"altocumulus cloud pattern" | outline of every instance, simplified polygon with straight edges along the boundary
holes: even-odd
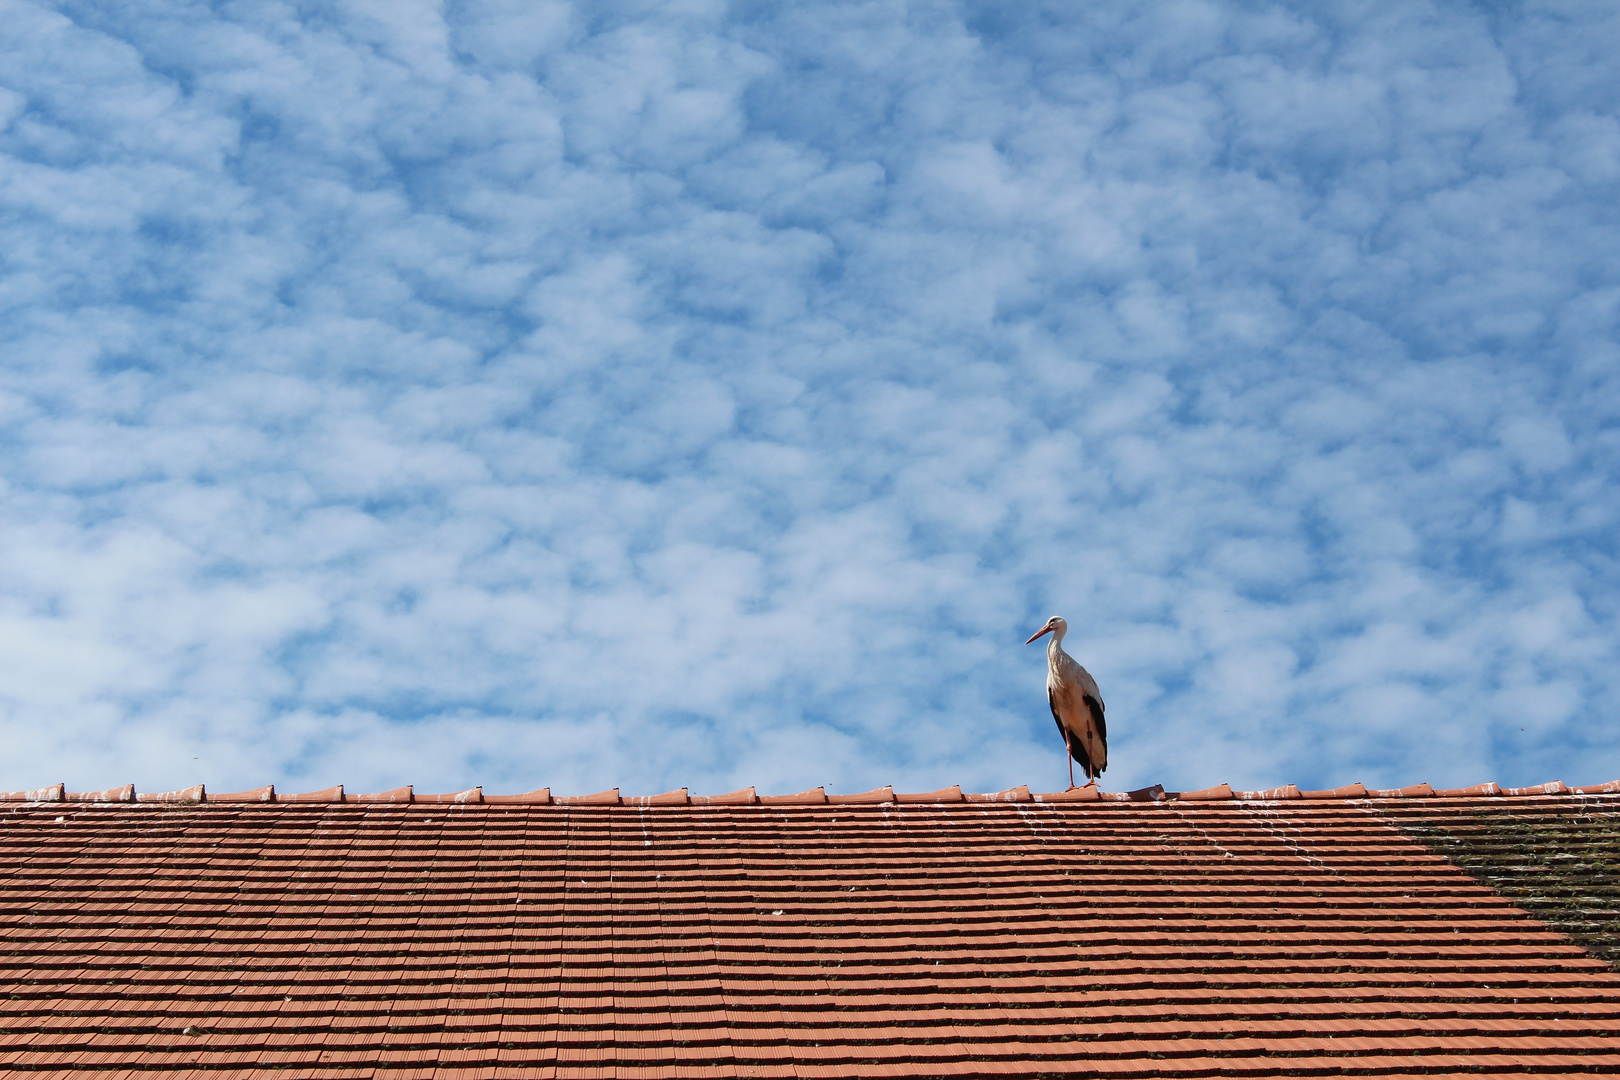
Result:
[[[0,431],[0,787],[328,785],[716,791],[1061,784],[1065,771],[1030,633],[1056,611],[1110,703],[1113,786],[1593,782],[1619,776],[1616,531],[1620,7],[1610,4],[913,3],[62,3],[0,2]]]

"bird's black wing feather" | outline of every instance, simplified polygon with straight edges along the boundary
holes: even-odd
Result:
[[[1105,747],[1107,737],[1105,717],[1105,706],[1100,700],[1090,695],[1085,695],[1084,701],[1090,708],[1099,737],[1103,740]]]
[[[1084,695],[1084,701],[1090,712],[1092,721],[1095,727],[1098,740],[1101,742],[1101,755],[1103,759],[1103,764],[1095,770],[1095,774],[1099,775],[1106,770],[1107,748],[1107,734],[1103,703],[1098,699],[1089,695]],[[1088,766],[1088,776],[1092,774]]]

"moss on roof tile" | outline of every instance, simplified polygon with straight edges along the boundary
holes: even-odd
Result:
[[[1521,805],[1477,810],[1452,809],[1401,815],[1398,825],[1425,845],[1613,966],[1620,962],[1620,814],[1609,804],[1567,804],[1533,808]]]

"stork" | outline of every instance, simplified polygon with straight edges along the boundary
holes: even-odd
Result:
[[[1080,761],[1090,786],[1107,767],[1105,708],[1096,682],[1088,672],[1062,649],[1061,644],[1069,626],[1065,619],[1052,615],[1043,627],[1026,641],[1026,645],[1049,633],[1053,636],[1047,647],[1048,667],[1047,685],[1050,708],[1069,753],[1070,789],[1074,787],[1073,763]]]

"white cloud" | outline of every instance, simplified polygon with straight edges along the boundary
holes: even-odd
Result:
[[[1054,610],[1110,700],[1113,786],[1592,781],[1620,776],[1620,741],[1605,722],[1615,693],[1615,279],[1616,19],[1605,11],[1480,13],[1419,5],[1309,17],[1220,3],[1078,9],[793,7],[737,17],[717,4],[651,4],[610,14],[565,3],[111,8],[12,2],[0,66],[0,431],[0,787],[251,785],[660,791],[1059,784],[1066,775],[1043,699],[1041,653],[1018,643]]]

